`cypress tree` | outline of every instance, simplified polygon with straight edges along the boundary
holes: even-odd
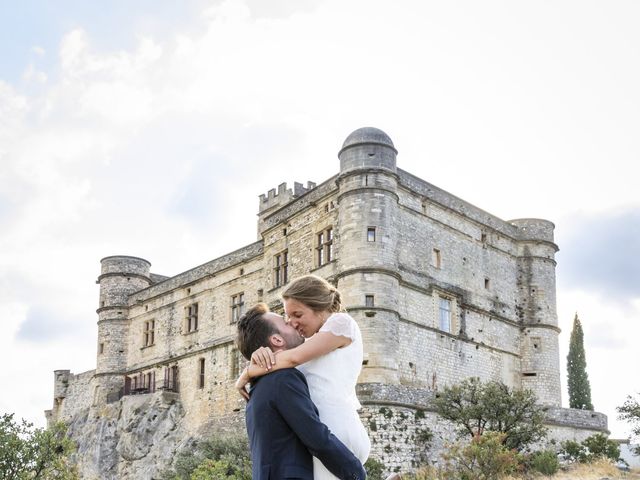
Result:
[[[586,360],[583,339],[583,332],[581,323],[576,313],[573,323],[567,360],[569,403],[570,408],[589,410],[593,410],[593,406],[591,402],[591,396],[590,385],[586,368]]]

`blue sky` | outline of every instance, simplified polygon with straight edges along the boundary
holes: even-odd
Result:
[[[77,373],[95,367],[96,301],[100,257],[124,253],[149,259],[156,273],[173,275],[255,241],[258,196],[284,181],[321,182],[338,172],[337,150],[348,133],[366,124],[384,129],[399,149],[398,166],[502,218],[541,217],[556,223],[558,298],[562,366],[573,316],[577,310],[583,322],[594,405],[608,415],[614,436],[625,436],[628,429],[615,419],[615,410],[627,394],[640,391],[639,380],[627,378],[624,366],[640,361],[634,341],[640,336],[640,251],[640,202],[636,166],[640,157],[640,31],[636,26],[640,11],[638,2],[455,2],[364,0],[230,0],[61,2],[0,2],[0,313],[7,333],[0,338],[0,359],[15,366],[0,373],[2,385],[26,384],[0,399],[0,408],[43,424],[42,410],[51,407],[52,369],[66,367]]]

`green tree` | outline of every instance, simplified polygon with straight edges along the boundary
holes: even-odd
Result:
[[[590,385],[586,369],[586,358],[585,354],[583,332],[581,323],[576,312],[570,339],[569,352],[567,358],[569,404],[570,408],[589,410],[594,410],[593,406],[591,402],[591,394]]]
[[[33,428],[33,424],[25,421],[18,422],[14,421],[14,414],[3,414],[0,418],[0,480],[75,480],[79,478],[76,468],[69,462],[68,457],[74,450],[74,444],[67,436],[67,427],[62,423],[57,423],[48,429]]]
[[[528,445],[541,439],[546,435],[546,429],[543,424],[544,414],[542,406],[538,405],[535,395],[529,390],[512,390],[504,384],[495,381],[483,383],[477,378],[471,378],[451,387],[446,387],[440,396],[436,398],[435,405],[438,412],[442,417],[451,421],[459,426],[459,432],[461,436],[467,435],[473,438],[480,436],[487,431],[504,433],[503,441],[505,446],[510,449],[524,450]]]
[[[640,437],[640,401],[632,396],[628,396],[624,404],[617,408],[618,416],[619,419],[624,420],[630,423],[632,428],[632,434],[637,437]],[[635,449],[635,454],[640,455],[640,446]]]

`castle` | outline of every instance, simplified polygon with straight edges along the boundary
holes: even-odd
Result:
[[[150,273],[150,262],[131,256],[112,256],[101,259],[96,370],[75,375],[66,370],[55,371],[54,409],[45,412],[49,421],[61,419],[76,424],[75,433],[81,435],[77,418],[98,418],[148,400],[181,407],[173,426],[181,431],[173,443],[184,445],[184,438],[221,426],[242,425],[243,401],[232,387],[243,363],[234,345],[235,323],[247,307],[262,300],[277,311],[282,308],[279,293],[288,280],[310,272],[328,279],[342,292],[345,305],[362,329],[365,351],[358,391],[363,407],[361,414],[373,440],[373,455],[385,461],[389,468],[412,468],[421,454],[418,440],[427,427],[435,433],[433,451],[452,435],[451,426],[439,421],[429,403],[437,390],[471,376],[533,390],[546,409],[551,438],[583,438],[595,432],[607,432],[607,419],[603,414],[561,408],[560,369],[556,305],[554,224],[544,219],[502,220],[397,167],[395,147],[389,136],[376,128],[361,128],[348,135],[339,152],[339,173],[320,184],[282,184],[259,198],[258,241],[171,278]],[[126,430],[114,428],[112,442],[120,454],[109,460],[116,479],[128,476],[122,463],[138,461],[122,438]]]

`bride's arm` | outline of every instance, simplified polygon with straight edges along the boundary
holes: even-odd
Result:
[[[299,346],[292,349],[279,351],[274,354],[268,347],[262,347],[253,354],[250,364],[244,370],[236,382],[235,387],[244,398],[248,401],[249,397],[246,386],[253,378],[262,376],[272,371],[294,367],[306,362],[324,355],[338,348],[349,345],[352,340],[348,337],[335,335],[329,332],[319,332]],[[255,355],[256,352],[260,352],[265,355]],[[262,362],[262,365],[255,362],[257,361]]]
[[[311,360],[322,356],[338,348],[346,346],[351,343],[351,339],[347,337],[327,332],[318,332],[302,344],[292,349],[279,351],[272,355],[271,362],[262,360],[262,364],[256,362],[252,354],[252,361],[248,368],[248,374],[250,378],[261,376],[269,372],[285,368],[295,367]]]

